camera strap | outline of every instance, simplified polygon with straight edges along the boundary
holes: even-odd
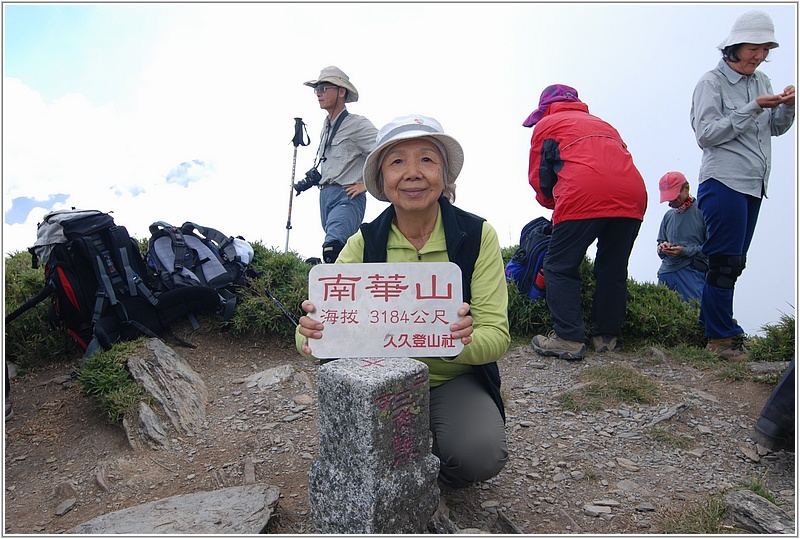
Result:
[[[319,158],[319,163],[326,161],[325,153],[328,147],[330,147],[332,140],[345,117],[348,115],[348,111],[345,108],[340,114],[330,131],[324,142],[324,146],[321,141],[322,154]]]

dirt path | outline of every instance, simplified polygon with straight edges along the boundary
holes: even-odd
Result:
[[[717,494],[753,480],[762,481],[793,518],[795,503],[795,454],[779,453],[759,456],[748,434],[770,391],[765,385],[719,379],[713,371],[699,371],[668,361],[662,353],[589,355],[586,361],[575,364],[534,355],[527,346],[512,347],[500,363],[507,411],[507,433],[511,457],[505,469],[493,480],[471,488],[442,493],[455,525],[496,533],[556,534],[565,533],[660,533],[663,522]],[[5,425],[5,534],[58,534],[101,514],[169,496],[244,484],[246,470],[254,470],[256,481],[277,486],[282,491],[277,518],[267,531],[280,534],[314,533],[307,496],[308,469],[318,453],[316,394],[316,365],[301,358],[294,349],[248,337],[197,336],[197,349],[175,348],[205,380],[211,395],[205,427],[193,436],[178,440],[174,451],[133,452],[120,426],[108,423],[92,399],[82,394],[76,382],[64,381],[75,365],[56,365],[11,382],[15,416]],[[556,396],[577,384],[576,376],[590,365],[614,363],[629,365],[658,383],[661,401],[653,405],[622,406],[597,412],[574,414],[561,409]],[[296,367],[294,378],[264,390],[246,387],[245,377],[286,363]],[[674,447],[656,434],[682,435],[686,447]],[[672,418],[658,421],[671,411],[678,411]]]

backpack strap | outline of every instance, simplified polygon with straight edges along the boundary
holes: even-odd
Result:
[[[214,242],[225,257],[232,262],[241,262],[241,258],[236,251],[233,237],[224,235],[223,233],[215,229],[209,227],[205,227],[192,222],[187,221],[182,225],[181,229],[184,234],[193,234],[196,229],[201,235],[205,238]]]
[[[178,274],[182,273],[183,267],[183,262],[185,259],[187,247],[183,233],[180,229],[170,224],[163,221],[159,221],[150,225],[149,230],[152,236],[156,236],[165,233],[170,237],[172,245],[172,251],[174,252],[173,271]]]
[[[157,305],[158,301],[146,285],[137,271],[135,271],[128,254],[128,249],[138,248],[133,243],[125,228],[118,226],[113,226],[109,230],[113,243],[117,248],[122,265],[128,289],[131,296],[140,294],[145,298],[153,305]]]

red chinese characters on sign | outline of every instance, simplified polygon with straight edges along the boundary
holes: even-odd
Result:
[[[403,284],[405,276],[397,274],[386,276],[379,274],[367,276],[371,283],[364,288],[375,298],[382,299],[387,302],[391,299],[396,299],[405,291],[410,288],[410,284]],[[345,277],[341,273],[332,277],[321,277],[317,280],[324,285],[324,294],[323,299],[327,301],[332,300],[340,301],[347,300],[356,300],[356,285],[362,279],[358,277]],[[443,291],[437,290],[437,275],[430,275],[431,279],[429,291],[423,291],[422,283],[414,283],[415,299],[422,300],[441,299],[445,300],[453,298],[453,290],[452,283],[447,283]]]
[[[437,292],[437,277],[435,274],[431,276],[431,293],[426,295],[422,293],[420,282],[416,284],[416,299],[452,299],[452,283],[447,283],[446,292],[444,293]]]
[[[422,334],[400,334],[395,341],[395,335],[388,335],[384,348],[392,347],[395,348],[432,348],[436,347],[447,348],[454,348],[454,341],[451,334],[434,335]]]
[[[391,299],[395,299],[399,297],[403,291],[410,287],[407,285],[403,285],[401,280],[406,278],[398,274],[386,277],[379,274],[367,276],[371,283],[366,289],[374,298],[383,299],[386,303]]]
[[[392,394],[384,395],[376,399],[380,413],[390,418],[392,423],[393,437],[393,446],[394,466],[396,467],[406,462],[411,458],[420,455],[419,447],[420,441],[415,438],[414,433],[415,422],[419,416],[419,407],[423,400],[423,392],[427,378],[423,372],[414,377],[411,389]]]
[[[355,288],[356,284],[362,278],[358,277],[343,277],[340,272],[337,276],[331,277],[322,277],[318,280],[324,285],[324,300],[327,301],[333,299],[340,301],[344,299],[356,300]]]
[[[314,266],[309,273],[309,298],[317,310],[309,315],[325,325],[324,335],[313,347],[315,357],[326,358],[383,356],[390,357],[421,357],[444,355],[451,357],[458,355],[465,345],[459,340],[452,341],[450,326],[461,318],[459,311],[462,304],[462,276],[460,268],[452,262],[386,262],[382,263],[324,264]]]

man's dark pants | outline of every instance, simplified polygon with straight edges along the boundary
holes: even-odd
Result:
[[[592,311],[593,323],[592,335],[605,335],[618,336],[625,315],[627,296],[628,260],[641,225],[641,220],[629,218],[601,218],[560,222],[554,226],[547,255],[544,261],[547,303],[550,311],[555,333],[562,339],[583,343],[586,338],[586,329],[581,310],[581,284],[579,268],[589,246],[597,239],[597,251],[593,269],[596,282]]]
[[[780,446],[788,446],[794,442],[795,418],[795,383],[794,370],[795,360],[793,359],[767,401],[756,424],[756,429],[770,438]],[[786,447],[792,451],[791,447]]]

